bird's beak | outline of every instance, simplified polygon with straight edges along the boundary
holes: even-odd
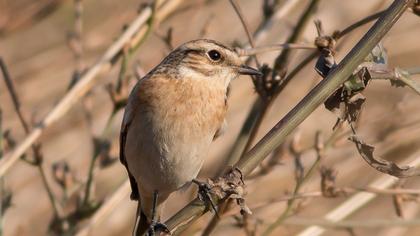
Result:
[[[259,71],[258,70],[246,65],[241,65],[238,69],[239,74],[244,75],[251,75],[261,77],[263,74]]]

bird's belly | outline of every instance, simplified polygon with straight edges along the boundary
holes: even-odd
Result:
[[[134,176],[138,182],[141,192],[152,193],[156,190],[163,193],[175,191],[196,177],[202,166],[204,159],[207,154],[215,132],[214,128],[199,131],[191,129],[197,128],[194,122],[183,121],[165,122],[146,115],[136,120],[131,124],[127,139],[126,150],[126,157],[130,171]]]

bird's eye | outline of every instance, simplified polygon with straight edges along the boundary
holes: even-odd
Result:
[[[208,53],[209,58],[214,61],[219,61],[221,59],[221,55],[220,52],[219,52],[216,50],[210,50]]]

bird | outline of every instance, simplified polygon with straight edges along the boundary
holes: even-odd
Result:
[[[154,68],[138,81],[129,94],[122,121],[120,136],[120,161],[126,167],[131,187],[131,199],[138,201],[135,226],[133,231],[133,235],[153,234],[155,230],[167,231],[165,224],[159,223],[162,210],[167,199],[172,193],[190,184],[197,176],[209,151],[212,141],[222,133],[226,125],[225,118],[227,107],[227,99],[230,82],[241,75],[261,76],[260,71],[244,64],[237,53],[232,49],[216,41],[208,39],[198,39],[184,43],[171,52]]]

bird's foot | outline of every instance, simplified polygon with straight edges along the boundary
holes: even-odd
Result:
[[[171,233],[167,226],[163,223],[156,221],[153,220],[150,225],[146,235],[149,236],[161,235],[159,234],[161,233],[165,233],[167,235],[171,235]]]
[[[212,198],[211,193],[212,195],[212,186],[211,184],[206,182],[202,182],[196,179],[193,179],[192,182],[196,184],[198,187],[198,198],[212,208],[209,208],[215,213],[217,217],[219,217],[218,212],[216,206],[213,201]]]

